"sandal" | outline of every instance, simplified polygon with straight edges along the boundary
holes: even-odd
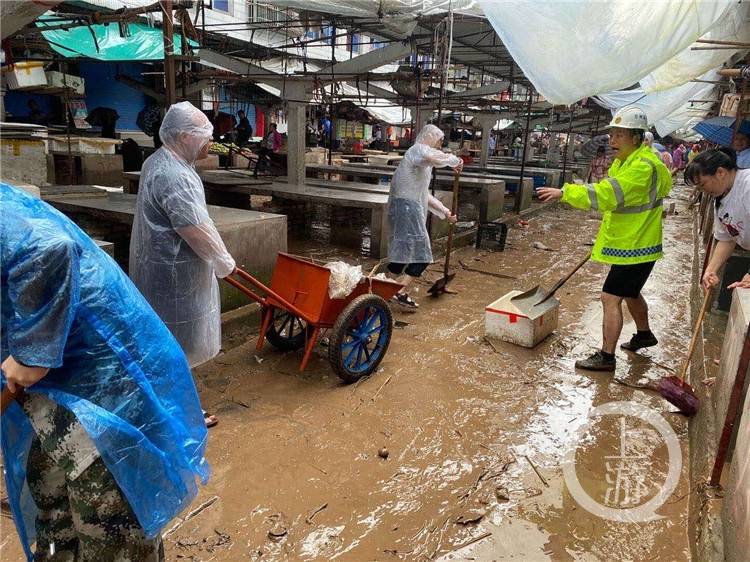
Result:
[[[203,411],[203,415],[205,424],[207,428],[215,427],[218,423],[218,418],[214,415],[204,410]]]
[[[419,306],[408,294],[404,293],[397,293],[392,299],[394,303],[407,310],[416,311]]]

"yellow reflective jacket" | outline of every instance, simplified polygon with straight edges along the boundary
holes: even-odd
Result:
[[[662,199],[669,194],[672,186],[671,175],[658,156],[646,145],[642,145],[622,162],[616,158],[608,171],[608,177],[594,184],[564,184],[562,201],[576,208],[587,210],[592,209],[602,211],[603,219],[592,252],[592,259],[603,263],[616,264],[634,264],[655,261],[662,257]]]

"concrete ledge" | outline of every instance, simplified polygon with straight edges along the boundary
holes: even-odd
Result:
[[[689,423],[691,489],[689,533],[693,559],[703,562],[746,562],[750,544],[750,401],[746,383],[739,407],[740,414],[734,425],[734,432],[720,482],[723,493],[706,487],[716,458],[718,442],[726,419],[729,397],[735,382],[741,351],[750,321],[750,290],[735,290],[732,294],[731,308],[728,316],[715,312],[708,315],[702,328],[705,335],[711,335],[710,341],[720,341],[722,345],[718,368],[704,352],[704,338],[699,336],[697,353],[691,366],[690,381],[700,400],[701,408]],[[694,222],[695,246],[693,263],[692,316],[695,321],[702,297],[698,282],[704,251],[696,213]],[[700,382],[715,373],[716,378],[713,388]]]
[[[208,211],[229,252],[236,259],[237,265],[263,282],[270,280],[274,268],[277,253],[287,249],[287,220],[285,216],[209,205]],[[48,202],[70,217],[93,238],[100,238],[114,243],[116,259],[123,269],[127,271],[130,236],[136,205],[136,195],[108,193],[106,197],[49,197]],[[247,298],[227,283],[221,282],[219,286],[221,293],[222,310],[228,310],[247,304]]]
[[[689,370],[689,380],[700,400],[699,412],[690,421],[688,427],[690,487],[689,502],[689,531],[692,559],[704,562],[723,562],[723,533],[719,507],[715,501],[707,499],[705,493],[701,491],[710,476],[716,448],[716,437],[713,430],[715,415],[710,389],[700,382],[707,377],[711,367],[705,353],[703,333],[710,329],[712,323],[720,322],[724,318],[710,313],[704,323]],[[692,324],[697,317],[702,298],[698,283],[702,261],[702,247],[696,238],[693,263],[691,293],[687,297],[691,301],[690,318]],[[697,233],[697,221],[695,221],[695,230]]]
[[[745,562],[750,551],[750,401],[748,397],[748,385],[750,381],[748,376],[742,389],[739,406],[738,417],[735,421],[721,483],[725,491],[721,514],[724,533],[724,554],[726,562]],[[730,397],[736,383],[740,357],[750,322],[750,289],[734,289],[733,296],[721,354],[721,361],[714,388],[713,399],[716,415],[714,422],[714,433],[719,440],[727,416]]]

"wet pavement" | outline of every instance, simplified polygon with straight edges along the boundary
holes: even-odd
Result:
[[[210,430],[208,457],[213,469],[212,479],[190,508],[196,511],[167,531],[166,544],[168,561],[425,560],[534,561],[688,561],[687,421],[648,387],[680,365],[689,341],[689,293],[692,251],[691,217],[679,200],[678,215],[665,219],[665,259],[658,263],[644,291],[660,345],[637,355],[618,350],[617,383],[611,374],[575,371],[573,361],[594,351],[600,340],[601,309],[597,298],[607,267],[589,262],[556,295],[561,302],[559,328],[533,350],[484,339],[484,307],[507,292],[539,284],[549,288],[590,249],[599,221],[596,215],[564,209],[554,209],[510,229],[505,253],[460,249],[454,257],[473,267],[518,277],[505,280],[459,268],[451,287],[460,293],[430,300],[424,292],[442,273],[441,264],[431,266],[414,296],[421,305],[418,313],[393,312],[399,324],[380,370],[355,385],[343,385],[330,369],[325,348],[318,349],[305,372],[299,373],[300,352],[278,353],[269,346],[256,355],[254,340],[224,353],[196,372],[204,407],[221,418],[218,426]],[[591,513],[573,497],[563,478],[562,459],[572,451],[576,476],[586,497],[621,514],[655,496],[665,482],[669,468],[667,444],[654,427],[637,418],[614,415],[588,418],[592,408],[614,401],[628,401],[658,411],[678,437],[683,464],[674,489],[649,522],[624,522],[605,519]],[[622,341],[635,330],[627,314]],[[370,260],[356,258],[369,271]],[[551,250],[533,248],[538,241]],[[387,448],[386,460],[377,454]]]

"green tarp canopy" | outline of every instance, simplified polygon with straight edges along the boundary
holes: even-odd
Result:
[[[121,37],[120,26],[116,23],[74,27],[67,30],[59,29],[41,32],[43,36],[57,53],[69,58],[83,57],[103,61],[157,61],[164,59],[163,36],[162,28],[155,28],[139,23],[124,24],[128,31],[128,37]],[[53,17],[43,17],[37,20],[36,25],[42,29],[46,26],[56,26],[67,22]],[[182,54],[180,35],[174,34],[175,54]],[[193,48],[199,45],[194,41],[188,40]]]

